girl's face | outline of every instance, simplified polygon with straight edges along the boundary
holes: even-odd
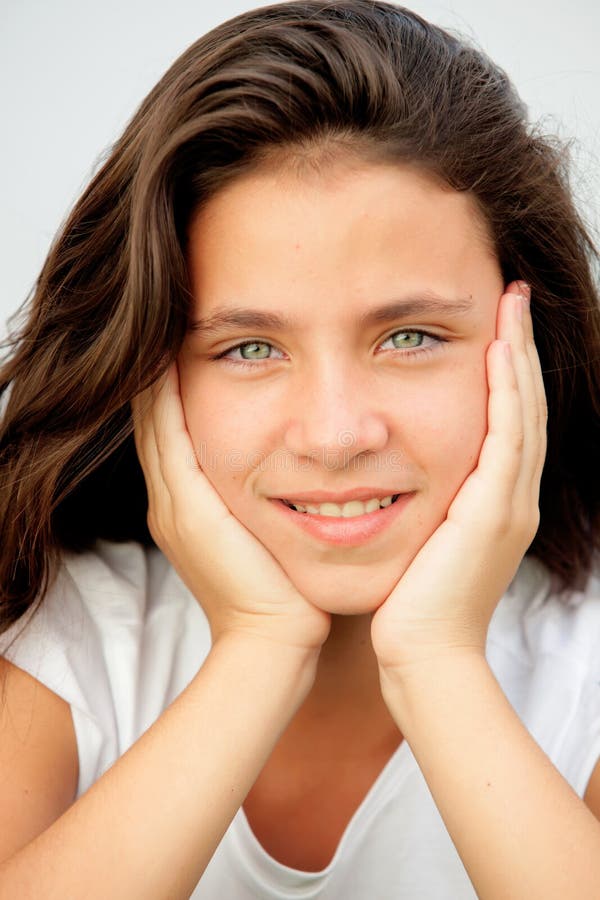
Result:
[[[418,551],[443,520],[457,490],[475,466],[486,430],[487,385],[484,354],[495,336],[497,307],[504,287],[498,262],[485,239],[483,226],[470,196],[442,188],[410,168],[367,164],[337,165],[321,176],[266,171],[244,177],[220,192],[197,214],[190,230],[189,263],[195,304],[193,322],[178,360],[185,417],[201,467],[232,513],[268,548],[303,595],[312,603],[332,613],[365,614],[381,605]],[[343,511],[320,506],[321,501],[383,498],[398,494],[398,501],[377,511],[354,505]],[[297,500],[333,517],[291,510],[281,500]]]

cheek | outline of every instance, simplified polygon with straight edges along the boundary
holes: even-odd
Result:
[[[424,386],[418,402],[411,411],[412,426],[410,430],[411,447],[407,447],[432,481],[446,481],[453,492],[476,465],[487,426],[487,406],[488,392],[484,360],[458,366],[451,372],[446,372],[443,377],[430,379]]]
[[[199,372],[197,368],[180,360],[179,365],[181,397],[187,426],[201,468],[232,511],[236,510],[240,501],[240,492],[248,473],[259,467],[266,456],[266,420],[252,404],[240,403],[239,396],[231,396],[212,380],[208,374]]]
[[[450,499],[469,473],[475,467],[486,431],[488,394],[484,353],[476,353],[452,367],[413,382],[407,389],[406,383],[395,397],[386,389],[385,405],[395,410],[390,430],[390,449],[404,451],[425,477],[430,489]],[[244,485],[249,475],[266,463],[277,446],[277,426],[279,405],[272,396],[264,397],[262,404],[240,402],[240,389],[229,392],[195,367],[180,361],[180,383],[186,422],[202,469],[232,510],[241,514],[244,503]]]

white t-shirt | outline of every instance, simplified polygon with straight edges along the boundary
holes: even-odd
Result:
[[[134,543],[117,544],[100,541],[93,552],[66,556],[59,576],[38,611],[7,650],[8,641],[23,628],[20,622],[0,638],[0,652],[70,703],[76,733],[80,767],[78,795],[84,792],[153,722],[194,677],[210,649],[210,631],[202,610],[158,549],[146,550]],[[302,872],[282,865],[265,852],[248,825],[243,809],[239,810],[193,894],[194,900],[239,900],[285,898],[334,900],[466,900],[475,894],[406,741],[402,742],[355,812],[328,867],[320,872]],[[600,579],[592,578],[585,591],[558,597],[550,593],[550,580],[543,566],[527,558],[495,612],[488,634],[487,658],[505,693],[530,732],[581,797],[600,752]]]

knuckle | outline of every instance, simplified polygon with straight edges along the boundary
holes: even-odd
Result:
[[[191,510],[184,508],[174,517],[173,527],[173,531],[177,538],[181,542],[186,542],[194,533],[196,522]]]
[[[531,543],[537,533],[541,519],[539,506],[535,503],[530,509],[528,521],[528,527],[526,531],[526,536]]]
[[[520,543],[524,543],[528,546],[534,538],[539,526],[539,508],[534,505],[513,511],[511,519],[511,530],[517,537]]]
[[[160,546],[162,542],[162,532],[153,510],[149,507],[146,519],[149,532],[156,544]]]
[[[510,532],[514,526],[513,518],[510,509],[503,508],[497,509],[489,521],[486,529],[488,539],[497,542],[501,542]]]
[[[150,505],[148,509],[146,520],[151,535],[154,541],[162,548],[170,544],[172,528],[171,529],[170,518],[166,510],[157,509],[154,505]]]
[[[515,535],[521,539],[533,539],[539,525],[539,509],[534,507],[530,509],[507,506],[497,509],[489,521],[487,528],[487,538],[495,542],[500,543],[509,538],[514,540]]]
[[[547,421],[548,415],[547,405],[545,400],[536,399],[531,405],[531,417],[535,425],[538,427],[544,426]]]
[[[513,431],[511,438],[511,446],[514,452],[518,454],[521,454],[523,450],[525,441],[524,431],[522,428],[518,428]]]

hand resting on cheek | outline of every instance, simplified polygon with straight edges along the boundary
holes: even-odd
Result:
[[[527,287],[514,281],[500,300],[497,324],[497,337],[486,352],[489,389],[488,426],[476,469],[468,476],[450,505],[446,519],[423,546],[386,601],[372,617],[372,641],[382,674],[402,676],[414,666],[459,651],[484,653],[487,630],[495,608],[518,567],[537,530],[539,520],[538,497],[546,447],[546,403],[539,360],[534,343]]]
[[[173,363],[161,380],[137,397],[133,403],[136,448],[145,477],[149,498],[148,525],[153,538],[202,607],[208,618],[214,643],[223,633],[238,632],[298,648],[318,651],[329,634],[330,616],[312,605],[298,592],[273,556],[229,510],[198,464],[186,425],[180,394],[177,366]]]

